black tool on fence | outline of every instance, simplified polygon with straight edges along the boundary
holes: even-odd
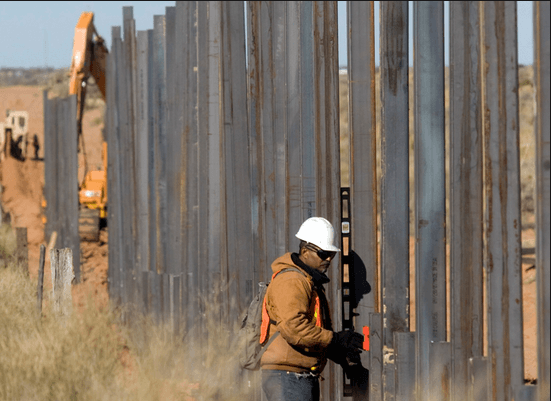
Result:
[[[351,223],[351,212],[350,191],[350,187],[343,187],[340,192],[341,216],[341,268],[342,324],[342,329],[345,330],[355,331],[354,324],[354,316],[359,315],[353,311],[357,304],[355,289],[354,253],[351,249],[352,244],[351,241],[352,230]],[[343,396],[364,401],[368,395],[368,386],[369,374],[368,370],[361,366],[361,363],[348,361],[354,366],[355,373],[349,378],[343,370]],[[365,337],[364,346],[364,350],[369,351],[369,327],[364,327],[361,332]]]
[[[353,259],[350,255],[350,244],[351,236],[350,223],[351,219],[350,206],[350,188],[341,188],[341,252],[341,266],[342,310],[342,326],[343,330],[354,330],[353,321],[353,310],[352,305],[353,293],[353,288],[350,275]],[[353,390],[352,381],[343,373],[343,384],[344,382],[343,394],[346,398],[353,395]]]

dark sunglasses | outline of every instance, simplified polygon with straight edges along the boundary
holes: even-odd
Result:
[[[336,252],[326,251],[321,249],[317,249],[311,246],[308,246],[307,244],[306,248],[316,253],[318,257],[322,260],[327,260],[325,259],[331,258],[332,259],[336,254]]]

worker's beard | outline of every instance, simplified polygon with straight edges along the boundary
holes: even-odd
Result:
[[[324,263],[320,265],[319,270],[321,272],[325,275],[330,266],[330,263]]]

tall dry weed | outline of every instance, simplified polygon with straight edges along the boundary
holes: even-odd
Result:
[[[36,310],[35,285],[17,269],[3,267],[0,271],[0,400],[91,400],[114,399],[107,396],[117,393],[115,377],[121,363],[119,357],[123,345],[120,334],[116,328],[114,316],[107,311],[98,310],[91,302],[81,311],[64,320],[57,319],[47,305],[41,318]]]
[[[220,305],[215,302],[205,302],[201,310],[201,325],[196,325],[184,334],[184,330],[176,334],[171,324],[158,323],[153,319],[134,314],[125,324],[121,324],[121,313],[96,306],[91,297],[84,307],[75,308],[72,315],[61,320],[53,313],[49,300],[45,300],[42,317],[36,310],[36,284],[12,265],[7,268],[0,268],[0,400],[224,400],[228,401],[250,399],[252,376],[240,369],[237,362],[238,340],[234,325],[220,322]]]
[[[16,248],[16,238],[15,234],[10,225],[5,224],[0,226],[0,258],[6,265],[10,261],[15,252]]]
[[[139,318],[134,315],[132,322],[127,325],[128,360],[125,387],[129,398],[139,400],[202,400],[239,401],[249,399],[254,389],[250,384],[254,382],[252,374],[241,369],[238,362],[239,339],[236,335],[237,329],[233,324],[221,322],[220,306],[219,302],[205,300],[201,309],[200,320],[192,327],[177,334],[170,323],[156,324],[152,318]]]

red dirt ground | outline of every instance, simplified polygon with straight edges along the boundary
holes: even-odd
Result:
[[[3,190],[1,202],[4,211],[9,211],[12,219],[11,223],[12,227],[27,227],[29,255],[29,271],[31,279],[36,279],[38,270],[40,244],[48,245],[50,238],[44,238],[43,212],[41,206],[44,182],[44,162],[42,158],[44,153],[43,100],[42,88],[19,86],[0,88],[0,118],[5,117],[5,109],[29,111],[29,131],[31,135],[37,134],[40,143],[39,160],[28,159],[23,162],[13,159],[3,160],[0,164],[0,173]],[[108,249],[106,232],[102,232],[99,243],[89,243],[85,242],[81,244],[81,265],[83,281],[72,290],[77,305],[82,303],[89,294],[94,296],[98,304],[107,304],[107,261]],[[83,129],[89,169],[101,165],[101,143],[102,113],[99,108],[85,112],[83,123]],[[45,264],[44,290],[51,288],[51,278],[49,264]]]
[[[44,181],[44,162],[32,160],[22,162],[11,159],[0,162],[0,171],[1,183],[4,189],[1,200],[4,209],[12,213],[12,227],[27,227],[29,246],[29,266],[30,276],[34,281],[37,276],[40,245],[49,242],[44,238],[43,229],[41,204]],[[88,295],[92,295],[98,304],[105,305],[108,299],[107,290],[107,232],[102,232],[100,243],[82,243],[81,248],[81,263],[83,282],[75,287],[73,291],[75,302],[80,305]],[[43,101],[41,87],[14,87],[0,88],[0,118],[3,118],[6,109],[28,111],[30,116],[29,127],[31,134],[37,133],[41,146],[39,157],[43,157],[44,134],[43,129]],[[523,265],[524,336],[525,340],[525,378],[530,379],[537,378],[536,319],[536,294],[535,269],[531,269],[529,265]],[[102,116],[100,108],[85,112],[83,126],[89,168],[95,168],[101,164],[101,130],[103,123],[99,122]],[[535,235],[532,229],[522,233],[523,247],[533,247]],[[47,262],[45,269],[45,289],[51,288],[49,265]]]

